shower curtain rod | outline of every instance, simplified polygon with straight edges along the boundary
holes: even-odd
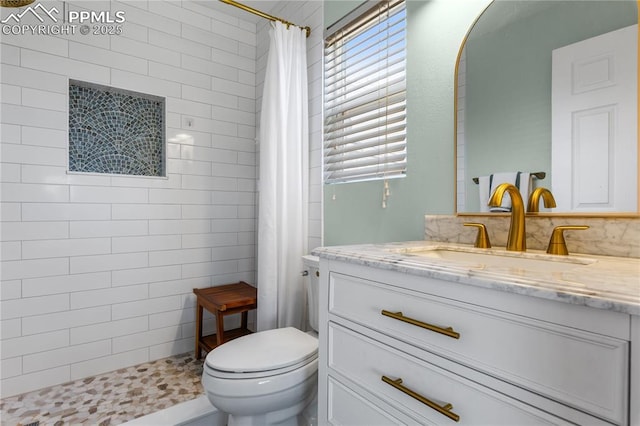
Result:
[[[251,13],[270,20],[273,21],[279,21],[288,26],[293,25],[303,29],[306,31],[306,36],[309,37],[312,29],[308,26],[304,27],[300,26],[288,21],[265,13],[261,11],[245,5],[234,0],[219,0],[222,2],[234,6]]]

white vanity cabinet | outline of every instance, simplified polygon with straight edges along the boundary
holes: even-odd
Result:
[[[567,424],[595,425],[602,424],[633,425],[635,404],[630,408],[630,382],[631,356],[631,315],[467,285],[449,281],[321,258],[320,319],[319,424],[353,425],[424,424],[508,425]]]

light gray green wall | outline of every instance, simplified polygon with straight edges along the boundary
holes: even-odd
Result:
[[[637,8],[634,1],[613,2],[608,1],[559,1],[535,14],[500,28],[498,32],[488,32],[479,37],[470,37],[467,43],[466,56],[467,71],[465,120],[466,150],[466,163],[467,211],[480,211],[477,186],[470,181],[474,177],[504,171],[545,171],[547,176],[540,186],[551,188],[551,88],[552,50],[585,39],[637,23]],[[508,20],[511,9],[507,2],[495,2],[487,12],[491,17],[483,15],[477,24],[486,19],[497,22]]]
[[[454,212],[454,76],[456,60],[459,48],[469,27],[486,6],[490,0],[468,0],[462,1],[442,0],[409,0],[407,6],[408,25],[407,38],[408,58],[407,62],[408,158],[407,177],[390,181],[391,195],[384,210],[381,206],[383,190],[381,181],[328,185],[324,186],[324,245],[415,240],[424,239],[424,214],[450,214]],[[337,12],[335,8],[346,2],[325,1],[325,23],[330,24],[352,9],[353,3]]]
[[[341,19],[364,2],[361,0],[324,0],[324,23],[326,28],[335,23]]]

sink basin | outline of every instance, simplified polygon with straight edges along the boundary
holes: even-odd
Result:
[[[587,258],[549,255],[542,252],[515,252],[493,249],[479,249],[451,246],[435,246],[431,247],[422,247],[398,249],[391,249],[395,252],[409,255],[441,260],[451,263],[463,264],[468,267],[476,269],[483,269],[487,268],[505,270],[521,270],[545,272],[562,272],[575,269],[582,266],[593,264],[597,260]]]

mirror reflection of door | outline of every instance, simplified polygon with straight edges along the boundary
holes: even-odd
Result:
[[[554,50],[552,56],[552,190],[558,204],[556,211],[591,212],[609,212],[634,211],[637,207],[637,80],[637,24],[585,40]]]
[[[461,49],[457,66],[456,131],[456,159],[457,213],[481,213],[484,207],[481,201],[479,179],[496,173],[520,171],[545,173],[544,178],[533,179],[533,186],[552,189],[560,208],[540,209],[544,213],[555,214],[577,213],[593,215],[612,214],[638,214],[638,175],[634,170],[623,178],[607,179],[608,194],[582,194],[558,195],[556,191],[563,182],[552,165],[552,51],[591,38],[638,24],[638,1],[610,0],[577,1],[571,0],[527,0],[505,1],[491,1],[470,29]],[[590,191],[604,185],[598,170],[584,177],[579,191]],[[636,144],[628,150],[624,147],[609,154],[611,158],[634,159],[638,163],[637,129],[634,131]],[[587,81],[602,72],[600,62],[585,68]],[[595,153],[596,146],[589,152],[584,145],[582,152],[586,158],[602,157]],[[561,172],[574,158],[556,155],[561,161]],[[628,58],[633,65],[624,69],[637,74],[637,63],[632,62],[637,53]],[[563,183],[572,190],[578,182],[575,178]],[[629,188],[616,189],[619,183],[636,185],[636,190]],[[596,197],[608,197],[606,203],[593,201]],[[618,205],[619,200],[627,200],[627,205]],[[623,166],[615,164],[609,170],[618,169]],[[619,67],[614,70],[615,79],[620,71]],[[637,89],[627,91],[637,95]],[[619,192],[625,195],[612,197]],[[576,167],[571,174],[576,176]],[[579,202],[572,201],[578,196]]]

